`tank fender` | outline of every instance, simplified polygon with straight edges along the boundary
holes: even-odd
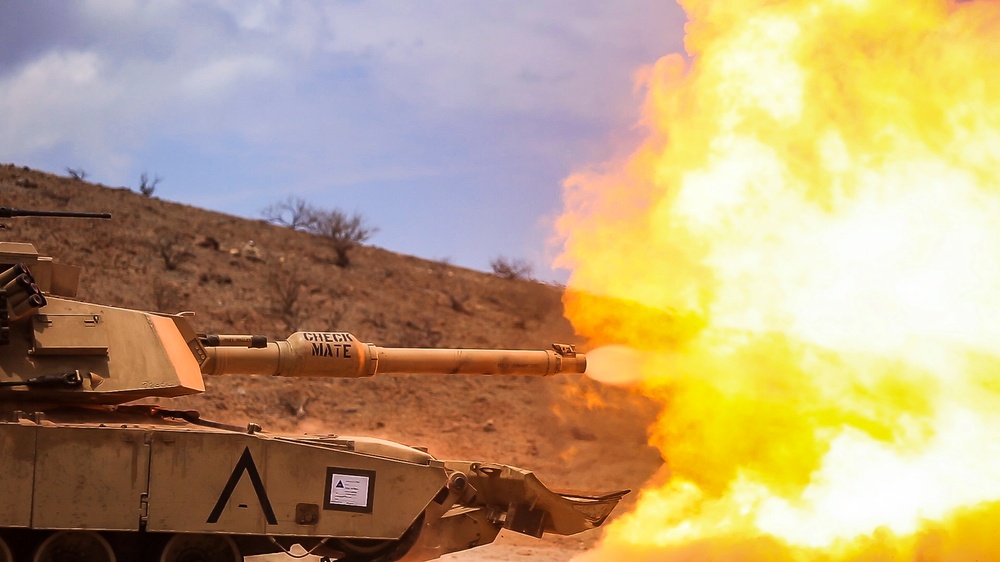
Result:
[[[547,488],[531,471],[511,466],[493,463],[461,461],[445,461],[446,468],[467,475],[470,486],[476,490],[476,495],[466,506],[487,506],[489,519],[497,525],[521,533],[539,537],[544,533],[570,535],[600,526],[618,503],[630,490],[587,493],[558,493]]]

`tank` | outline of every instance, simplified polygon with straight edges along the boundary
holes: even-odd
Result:
[[[400,373],[453,373],[473,375],[532,376],[585,372],[587,359],[568,344],[539,350],[412,349],[379,347],[345,332],[302,331],[276,342],[261,336],[198,333],[189,315],[124,309],[76,300],[80,270],[39,255],[32,244],[0,241],[0,562],[42,562],[71,561],[232,562],[254,554],[287,553],[296,545],[325,561],[366,562],[419,561],[491,543],[502,528],[537,537],[547,533],[569,535],[600,526],[627,490],[604,493],[557,493],[545,487],[531,471],[490,461],[443,460],[425,450],[390,441],[361,436],[276,434],[255,425],[232,426],[203,419],[196,412],[140,403],[143,399],[205,393],[204,377],[242,375],[357,378]],[[50,213],[0,208],[0,217],[46,216]],[[57,213],[61,216],[108,218],[102,214]]]

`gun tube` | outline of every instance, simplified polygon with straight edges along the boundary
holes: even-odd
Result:
[[[282,341],[270,342],[263,348],[227,347],[206,347],[207,359],[202,365],[202,372],[207,375],[238,374],[251,374],[296,377],[358,378],[382,374],[459,374],[480,375],[547,376],[559,373],[583,373],[586,369],[586,358],[583,354],[561,353],[551,350],[426,349],[416,348],[388,348],[360,342],[350,334],[342,332],[333,333],[299,332]]]

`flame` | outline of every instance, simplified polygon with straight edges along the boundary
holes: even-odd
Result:
[[[566,245],[560,263],[573,269],[565,299],[567,317],[594,343],[620,346],[595,356],[594,376],[635,382],[664,407],[650,435],[671,471],[667,483],[642,491],[635,511],[611,523],[598,549],[581,560],[964,560],[998,556],[1000,512],[1000,161],[1000,3],[917,0],[681,0],[689,15],[685,55],[666,55],[639,76],[647,92],[643,124],[649,136],[627,160],[572,176],[565,182],[565,211],[558,224]]]

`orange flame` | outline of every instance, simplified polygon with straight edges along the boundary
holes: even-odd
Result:
[[[1000,556],[994,529],[1000,518],[1000,197],[1000,3],[919,0],[681,0],[688,13],[687,57],[669,54],[645,72],[647,141],[625,162],[568,178],[559,228],[566,241],[562,263],[573,269],[565,304],[575,328],[598,344],[629,345],[599,355],[623,360],[599,362],[594,378],[636,383],[665,406],[650,435],[673,475],[664,486],[643,491],[636,510],[611,524],[599,548],[582,560],[888,560],[911,559],[956,560]]]

